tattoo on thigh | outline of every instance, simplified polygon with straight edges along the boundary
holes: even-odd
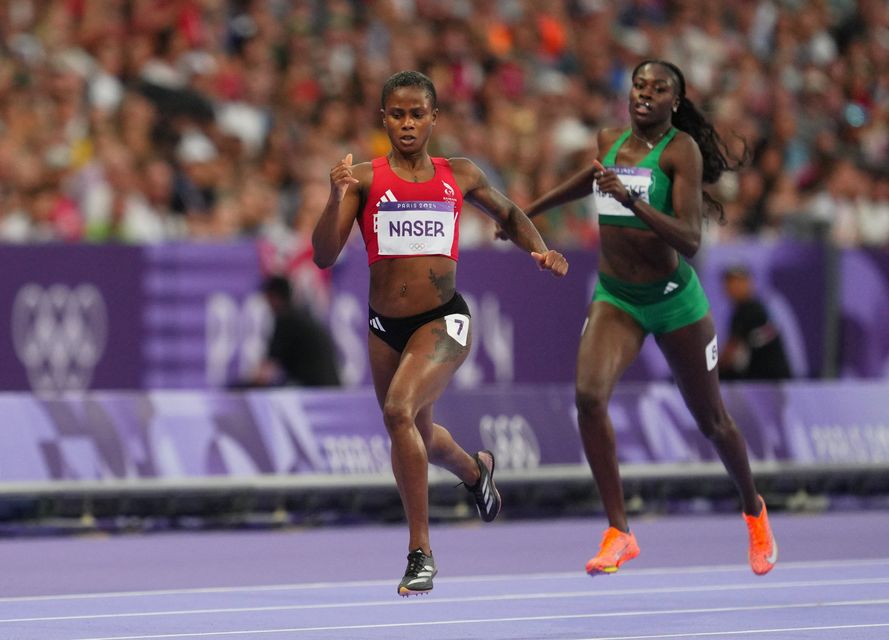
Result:
[[[443,321],[440,326],[433,327],[432,332],[437,338],[433,353],[428,356],[430,360],[440,363],[452,362],[458,360],[463,354],[466,347],[462,346],[459,342],[449,335]]]

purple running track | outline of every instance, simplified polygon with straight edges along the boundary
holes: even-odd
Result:
[[[337,639],[394,638],[516,640],[521,639],[624,640],[648,638],[742,638],[844,640],[889,638],[889,514],[878,512],[771,516],[781,552],[778,567],[766,577],[755,577],[746,565],[746,532],[740,515],[637,518],[632,524],[643,552],[614,576],[587,577],[582,567],[598,543],[602,521],[570,519],[434,526],[432,531],[433,549],[440,572],[431,595],[401,599],[394,593],[406,563],[406,532],[403,526],[364,526],[277,531],[172,533],[140,535],[8,539],[0,543],[0,638],[14,640],[130,640],[154,638]]]

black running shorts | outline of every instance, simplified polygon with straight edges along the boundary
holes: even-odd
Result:
[[[455,293],[454,297],[448,302],[434,309],[410,317],[389,318],[376,313],[373,309],[369,307],[369,327],[370,331],[400,353],[404,351],[407,343],[415,331],[424,325],[439,318],[445,318],[447,323],[447,331],[450,336],[465,346],[469,333],[470,314],[468,306],[463,298],[459,293]]]

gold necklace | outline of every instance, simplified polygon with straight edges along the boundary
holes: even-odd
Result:
[[[631,129],[631,133],[633,137],[642,142],[647,146],[649,150],[652,150],[655,146],[666,134],[670,130],[669,128],[662,132],[654,142],[650,142],[650,141],[638,135],[637,135],[635,131]]]

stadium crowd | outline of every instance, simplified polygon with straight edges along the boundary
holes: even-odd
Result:
[[[709,113],[735,155],[747,155],[742,168],[712,187],[725,206],[725,223],[706,226],[711,243],[746,235],[829,235],[840,246],[889,246],[889,4],[881,0],[182,0],[8,0],[0,5],[0,242],[151,242],[259,237],[287,260],[308,250],[308,238],[329,194],[328,168],[350,151],[359,162],[386,153],[388,145],[379,114],[380,87],[392,72],[406,68],[424,71],[437,83],[441,113],[432,149],[437,155],[470,157],[518,204],[525,205],[594,158],[596,129],[627,124],[628,71],[644,57],[670,59],[686,71],[692,99]],[[596,246],[597,236],[587,201],[537,219],[547,242],[563,248]],[[488,218],[467,211],[460,231],[463,247],[495,242]]]

